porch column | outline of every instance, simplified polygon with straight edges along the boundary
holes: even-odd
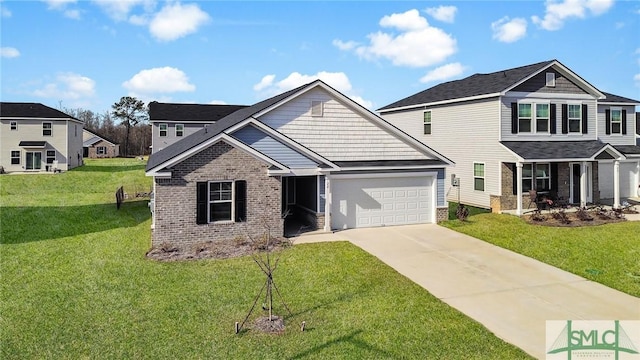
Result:
[[[332,201],[331,186],[331,181],[329,176],[325,176],[325,217],[324,232],[331,232],[331,205]]]
[[[617,210],[620,206],[620,179],[619,175],[620,169],[620,162],[617,158],[614,161],[613,177],[614,187],[614,191],[613,208]]]
[[[516,215],[520,216],[523,212],[522,195],[522,177],[523,163],[521,162],[516,162],[516,176],[517,182],[516,186],[517,190],[516,192],[517,200],[517,206]]]
[[[582,208],[586,207],[587,203],[587,183],[588,179],[587,178],[588,173],[587,170],[587,163],[588,162],[585,161],[581,162],[581,164],[580,169],[581,167],[580,176],[580,207]]]

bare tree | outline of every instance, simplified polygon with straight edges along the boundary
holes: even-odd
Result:
[[[124,152],[125,155],[130,155],[129,140],[131,127],[134,127],[138,124],[147,120],[148,118],[148,110],[143,101],[134,98],[136,97],[125,96],[120,99],[120,101],[112,105],[113,111],[112,113],[115,118],[120,119],[122,125],[124,125],[126,129]]]

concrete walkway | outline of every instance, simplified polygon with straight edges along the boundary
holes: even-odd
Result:
[[[304,235],[295,239],[296,244],[323,241],[347,240],[372,254],[446,303],[479,322],[499,337],[538,358],[545,358],[545,320],[640,320],[640,299],[623,293],[535,260],[456,232],[437,225],[416,225],[347,230],[331,234],[325,233]]]

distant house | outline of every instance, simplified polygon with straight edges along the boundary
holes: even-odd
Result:
[[[151,153],[156,152],[196,132],[206,126],[211,125],[226,116],[247,106],[237,105],[186,104],[178,103],[161,103],[154,101],[148,104],[149,110],[149,119],[152,130],[152,146]]]
[[[483,74],[475,74],[463,79],[442,83],[380,108],[378,113],[386,120],[454,161],[456,166],[447,168],[447,178],[458,178],[448,189],[449,200],[460,198],[460,202],[496,211],[511,210],[519,214],[529,207],[536,207],[530,200],[538,195],[564,199],[580,206],[599,202],[603,198],[612,199],[614,206],[620,206],[620,198],[638,196],[638,185],[640,181],[640,147],[636,146],[637,117],[634,113],[639,101],[600,91],[557,60],[550,60],[534,64]]]
[[[68,170],[82,165],[83,141],[83,122],[60,111],[38,103],[0,102],[0,164],[6,172],[39,172],[59,170]]]
[[[448,206],[445,200],[444,169],[452,164],[450,160],[390,124],[321,81],[317,80],[247,107],[243,107],[173,144],[151,154],[146,167],[146,175],[154,177],[154,187],[152,244],[157,245],[165,243],[183,244],[247,236],[260,237],[267,227],[274,236],[283,236],[286,229],[298,230],[304,228],[327,230],[437,222],[448,218]],[[193,118],[189,113],[193,106],[183,105],[183,117],[177,104],[174,119]]]
[[[110,140],[94,131],[83,129],[83,157],[88,158],[111,158],[119,156],[119,144],[111,140]]]

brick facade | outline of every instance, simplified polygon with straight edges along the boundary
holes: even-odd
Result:
[[[267,175],[269,166],[245,152],[223,142],[220,142],[188,158],[173,167],[171,179],[156,179],[155,196],[155,225],[152,231],[152,246],[168,243],[179,245],[190,244],[208,241],[225,240],[249,236],[256,238],[263,236],[268,228],[272,236],[282,236],[284,231],[281,213],[281,178]],[[200,225],[196,224],[196,182],[216,180],[245,180],[247,187],[247,222],[223,222]]]
[[[87,147],[88,152],[87,157],[90,158],[111,158],[119,156],[119,145],[114,145],[106,141],[102,140],[91,146]],[[97,154],[97,147],[106,147],[106,154]]]

